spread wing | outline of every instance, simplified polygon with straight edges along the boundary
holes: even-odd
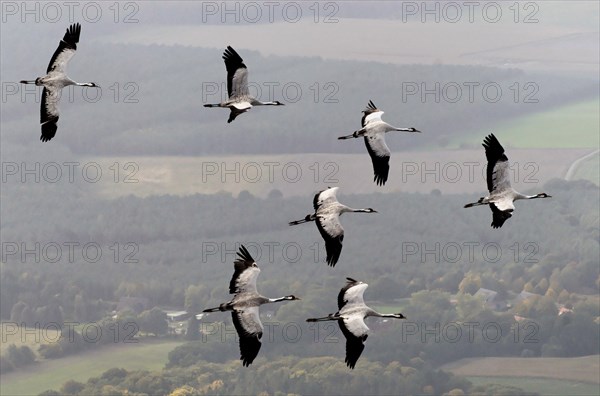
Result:
[[[507,211],[501,210],[493,203],[490,203],[489,206],[492,212],[493,216],[493,220],[491,224],[492,228],[501,228],[505,221],[511,217],[512,217],[512,215],[511,211]]]
[[[45,142],[50,140],[55,136],[57,129],[57,124],[59,117],[58,104],[60,97],[60,90],[54,87],[44,87],[42,94],[40,112],[41,134],[40,141]]]
[[[487,161],[487,179],[488,191],[492,193],[506,190],[511,188],[508,159],[504,153],[504,149],[494,135],[495,134],[489,134],[484,140],[483,145],[485,149]]]
[[[342,248],[342,243],[344,236],[344,230],[339,221],[339,217],[335,212],[322,215],[316,215],[316,225],[321,235],[325,242],[326,252],[327,253],[326,262],[333,267],[339,259]]]
[[[68,28],[63,38],[60,42],[51,59],[47,68],[47,73],[54,71],[65,73],[67,64],[76,52],[76,45],[79,41],[81,29],[81,25],[78,23],[74,23]]]
[[[249,366],[260,352],[263,327],[259,317],[259,307],[248,307],[241,310],[232,312],[232,318],[234,325],[239,337],[240,354],[241,354],[240,360],[242,360],[244,366]]]
[[[363,116],[361,120],[361,124],[363,128],[368,124],[374,121],[381,121],[381,118],[384,112],[378,109],[371,100],[370,100],[367,106],[363,112]]]
[[[363,296],[364,292],[368,286],[368,284],[361,282],[356,281],[348,277],[348,282],[346,286],[340,290],[340,292],[338,295],[338,309],[342,309],[345,305],[364,305],[364,300]]]
[[[324,205],[333,203],[338,202],[337,199],[336,194],[339,188],[340,187],[329,188],[321,191],[314,196],[313,202],[313,206],[316,211],[320,207]]]
[[[260,272],[260,270],[252,257],[246,248],[242,245],[237,253],[238,257],[234,262],[234,273],[230,281],[229,292],[233,294],[244,292],[250,292],[257,293],[256,282],[258,276]]]
[[[383,134],[370,134],[364,137],[365,144],[372,161],[374,173],[374,181],[379,185],[384,185],[388,178],[389,170],[390,151],[385,141]]]
[[[248,95],[248,84],[247,80],[248,76],[248,70],[242,59],[236,51],[229,45],[222,56],[225,62],[227,73],[227,86],[229,98],[245,95]]]
[[[367,331],[369,330],[362,319],[358,317],[353,317],[356,319],[348,320],[346,319],[338,321],[339,326],[346,339],[346,353],[345,362],[349,368],[354,369],[355,366],[364,349],[364,341],[368,338]]]

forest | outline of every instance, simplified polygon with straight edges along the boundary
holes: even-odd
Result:
[[[565,172],[597,146],[598,116],[589,114],[597,105],[600,86],[588,48],[597,48],[597,21],[583,20],[594,5],[543,7],[540,24],[514,25],[507,10],[503,24],[439,24],[423,26],[416,15],[407,22],[396,3],[340,2],[338,32],[366,34],[352,26],[396,26],[377,40],[396,46],[391,53],[359,43],[346,57],[324,52],[319,56],[285,52],[291,40],[245,48],[232,40],[186,41],[199,27],[198,3],[141,3],[140,24],[86,23],[69,74],[78,79],[96,82],[101,88],[69,87],[62,91],[59,131],[49,145],[39,142],[40,87],[17,83],[41,74],[63,28],[60,23],[37,23],[35,28],[14,18],[2,28],[1,188],[0,317],[2,337],[0,371],[4,384],[21,376],[34,383],[52,376],[49,366],[66,362],[68,374],[93,360],[102,353],[108,365],[44,388],[43,395],[255,395],[343,394],[512,395],[535,394],[518,383],[502,384],[451,373],[447,365],[465,358],[569,358],[600,355],[600,199],[595,156],[565,181]],[[514,214],[499,230],[489,227],[493,217],[488,207],[462,208],[486,192],[483,176],[466,182],[462,178],[447,191],[439,180],[442,165],[471,163],[484,170],[483,136],[493,132],[500,138],[522,178],[514,183],[525,194],[548,192],[550,199],[517,202]],[[236,253],[244,244],[261,268],[257,289],[269,298],[293,294],[302,299],[261,307],[264,330],[262,350],[251,367],[242,367],[237,336],[229,313],[201,313],[226,301]],[[368,318],[369,338],[355,370],[344,364],[345,337],[335,323],[307,323],[305,319],[337,312],[337,295],[347,276],[368,283],[365,303],[384,313],[404,313],[406,320]],[[361,188],[372,183],[371,164],[362,142],[341,144],[336,138],[359,129],[363,109],[370,99],[385,112],[384,120],[398,127],[415,127],[423,133],[390,136],[388,143],[392,154],[389,184],[372,193]],[[339,201],[355,208],[374,208],[378,214],[346,214],[341,221],[345,229],[343,251],[335,268],[326,265],[324,243],[315,224],[287,225],[311,212],[314,193],[339,184]],[[262,163],[277,155],[280,167],[290,153],[297,156],[324,155],[322,163],[310,162],[300,183],[280,178],[256,189],[234,169],[235,192],[220,190],[218,173],[209,178],[202,166]],[[235,46],[249,68],[250,92],[262,100],[280,100],[285,107],[256,108],[227,125],[228,110],[201,107],[225,99],[227,80],[221,56],[227,44]],[[426,62],[400,46],[416,26],[437,32],[438,41],[413,36],[415,41],[436,55]],[[326,176],[359,156],[370,178],[332,179]],[[162,356],[144,355],[142,370],[126,364],[135,344],[163,350]],[[472,32],[485,33],[448,59],[436,54]],[[420,177],[408,177],[406,164],[432,169],[417,193],[409,189]],[[180,32],[181,44],[155,44]],[[220,22],[214,20],[201,27],[207,33]],[[513,47],[500,45],[508,32]],[[190,189],[170,189],[176,183],[190,185]],[[141,189],[129,191],[131,177]],[[556,167],[541,169],[542,158]],[[220,174],[222,185],[234,183]],[[144,45],[143,36],[158,37]],[[318,43],[306,42],[306,51]],[[586,382],[596,387],[597,377]]]
[[[67,89],[64,94],[73,118],[66,118],[57,145],[65,145],[72,155],[169,155],[270,154],[316,152],[362,152],[361,145],[346,145],[342,151],[334,137],[357,130],[364,105],[371,100],[383,110],[387,121],[398,126],[415,127],[428,135],[427,139],[390,139],[388,143],[393,151],[446,146],[450,140],[475,131],[488,130],[499,122],[519,116],[556,108],[565,104],[597,97],[598,82],[586,76],[566,76],[519,69],[455,65],[400,65],[372,62],[327,60],[315,57],[265,57],[254,51],[244,51],[244,60],[251,66],[250,92],[262,100],[280,100],[287,105],[276,109],[260,108],[244,116],[253,118],[252,122],[230,124],[225,132],[227,110],[202,108],[202,104],[222,100],[225,94],[224,69],[219,61],[222,49],[194,48],[192,52],[185,46],[145,46],[129,44],[98,44],[97,53],[112,53],[116,63],[110,68],[96,70],[94,77],[103,89],[97,91]],[[18,154],[35,135],[29,135],[34,125],[27,115],[39,109],[39,93],[35,88],[22,88],[17,85],[7,94],[1,121],[10,133],[3,134],[3,144],[14,147],[7,159],[23,159]],[[73,67],[73,73],[84,74],[99,60],[83,56]],[[7,49],[18,58],[28,57],[29,51],[15,43],[7,43]],[[95,114],[112,114],[100,123],[75,122],[91,118]],[[201,77],[190,82],[188,76],[190,68],[203,70]],[[7,70],[16,77],[29,71]],[[169,100],[172,94],[178,97],[176,108]],[[83,136],[97,137],[92,145]],[[137,62],[125,62],[132,57]],[[28,157],[29,149],[21,154]]]
[[[308,210],[310,200],[301,197],[283,198],[276,194],[263,200],[246,193],[234,198],[230,194],[179,196],[128,197],[110,200],[77,196],[76,186],[57,189],[68,215],[34,199],[6,200],[4,223],[12,225],[3,230],[3,253],[0,284],[2,321],[40,327],[53,323],[63,328],[63,338],[53,345],[40,346],[40,355],[54,358],[144,337],[169,337],[163,310],[176,308],[198,313],[229,298],[225,287],[231,275],[234,252],[241,243],[247,245],[261,267],[260,292],[271,297],[293,293],[303,300],[263,309],[263,321],[271,332],[255,365],[262,371],[266,363],[281,366],[280,359],[292,359],[287,385],[268,381],[254,389],[272,394],[274,389],[295,393],[311,393],[310,382],[297,375],[317,375],[321,363],[344,374],[343,357],[343,337],[336,327],[315,327],[303,321],[309,317],[335,311],[335,298],[345,275],[370,283],[365,300],[390,312],[403,312],[409,319],[392,323],[373,321],[370,325],[373,331],[361,364],[390,372],[390,386],[431,387],[439,394],[457,388],[470,393],[477,391],[461,379],[436,374],[437,366],[464,357],[499,356],[583,356],[600,349],[598,309],[599,271],[598,186],[584,180],[569,182],[555,179],[542,187],[553,194],[552,200],[530,203],[498,231],[488,227],[492,215],[483,207],[481,211],[461,209],[468,195],[415,194],[399,193],[339,196],[356,207],[375,207],[380,215],[349,216],[343,220],[347,233],[340,261],[333,270],[324,263],[324,247],[314,226],[288,228],[287,222]],[[249,385],[243,374],[234,382],[223,377],[237,358],[238,348],[229,315],[209,314],[198,322],[188,321],[190,343],[173,350],[164,373],[117,372],[81,386],[81,394],[94,393],[108,385],[143,393],[145,388],[125,385],[137,377],[157,376],[168,391],[173,393],[201,370],[208,393],[235,394],[237,384]],[[112,336],[115,328],[123,329],[116,339],[111,336],[92,342],[82,337],[80,324],[95,323]],[[146,299],[145,312],[123,312],[117,319],[112,316],[121,299],[131,297]],[[14,350],[15,364],[3,356],[3,372],[22,365],[23,355]],[[371,389],[356,377],[357,385],[344,388],[343,393]],[[481,296],[481,288],[497,293],[492,304]],[[396,238],[383,242],[377,236],[391,231]],[[338,374],[321,378],[320,386],[327,386]],[[393,370],[401,370],[406,385],[400,385]],[[224,224],[224,215],[237,221]],[[97,246],[103,253],[91,257]],[[62,250],[57,261],[56,246]],[[95,249],[82,249],[92,243]]]

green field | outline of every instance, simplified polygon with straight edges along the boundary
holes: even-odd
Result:
[[[0,324],[0,334],[2,334],[2,341],[0,344],[0,353],[4,354],[6,349],[12,344],[14,344],[18,347],[24,345],[29,347],[36,355],[39,360],[40,357],[38,350],[40,345],[56,342],[60,336],[60,331],[49,327],[33,333],[31,328],[26,330],[16,327],[14,323],[7,323],[5,322]]]
[[[580,396],[587,395],[596,395],[600,394],[600,385],[591,383],[576,381],[543,378],[521,377],[506,377],[484,376],[469,376],[465,377],[475,385],[492,384],[490,383],[508,386],[514,386],[529,392],[536,392],[542,395],[576,395]]]
[[[543,382],[557,380],[586,383],[596,387],[600,386],[600,354],[582,357],[566,358],[523,358],[501,357],[469,358],[462,359],[442,365],[440,368],[458,375],[469,377],[490,377],[513,378],[517,377],[526,379],[537,378],[537,382]],[[563,394],[575,394],[567,392]]]
[[[481,131],[451,141],[450,147],[458,147],[462,143],[479,143],[484,135],[494,132],[505,146],[524,148],[598,148],[600,144],[599,136],[600,124],[600,97],[596,99],[568,105],[550,110],[512,119],[504,123],[493,126],[490,131]]]
[[[48,389],[59,390],[61,385],[70,379],[85,383],[91,377],[98,376],[109,368],[117,367],[129,370],[161,370],[167,361],[169,352],[183,343],[178,341],[150,341],[144,340],[144,342],[118,345],[103,348],[99,350],[52,360],[44,360],[25,369],[3,375],[0,387],[0,395],[34,395]]]
[[[180,157],[170,156],[148,157],[89,157],[84,161],[98,163],[102,169],[107,169],[116,163],[123,165],[131,162],[137,165],[137,172],[121,174],[121,180],[125,175],[133,177],[130,183],[115,183],[110,175],[94,185],[96,194],[108,198],[113,198],[130,195],[143,196],[168,194],[173,195],[212,194],[225,191],[236,196],[245,189],[255,196],[266,197],[272,189],[279,189],[286,197],[295,196],[309,197],[324,186],[344,185],[344,190],[360,194],[382,192],[376,184],[370,182],[373,177],[370,159],[366,153],[354,154],[310,154],[222,156],[218,157]],[[485,189],[485,155],[478,143],[476,147],[465,149],[439,149],[428,151],[413,151],[394,153],[390,165],[390,178],[386,184],[385,192],[416,192],[429,194],[433,189],[438,189],[444,194],[468,193],[479,194]],[[552,178],[563,177],[572,163],[590,152],[590,148],[568,149],[532,149],[510,150],[509,157],[520,176],[513,186],[523,192],[533,188],[532,182],[524,183],[526,175],[536,183],[542,185]],[[300,176],[295,179],[286,179],[282,169],[289,164],[294,164]],[[466,162],[476,162],[473,171],[477,178],[475,183],[470,180],[470,170],[465,166]],[[251,176],[243,176],[245,167],[255,169],[260,177],[253,181],[255,174],[249,171]],[[236,165],[240,172],[225,176],[224,169],[236,169]],[[425,175],[427,169],[439,169],[434,174]],[[212,166],[213,174],[202,170],[208,165]],[[267,163],[274,164],[272,173],[268,170]],[[535,169],[528,166],[532,162],[536,164]]]

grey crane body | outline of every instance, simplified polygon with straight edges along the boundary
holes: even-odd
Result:
[[[370,100],[365,110],[363,110],[363,116],[361,120],[362,128],[349,135],[339,137],[338,139],[342,140],[354,138],[364,137],[365,144],[372,161],[374,174],[374,181],[379,185],[384,185],[388,179],[389,171],[389,161],[391,153],[385,141],[385,134],[392,131],[411,132],[421,132],[414,128],[401,128],[395,127],[383,121],[380,117],[385,113],[376,107]]]
[[[218,107],[230,109],[230,115],[227,123],[231,123],[239,115],[248,111],[254,106],[280,106],[285,105],[278,101],[271,101],[263,102],[251,96],[248,89],[248,70],[242,59],[236,51],[230,46],[224,51],[223,58],[226,66],[227,74],[228,100],[219,103],[211,104],[205,104],[204,107]]]
[[[490,134],[484,140],[483,146],[485,149],[487,161],[487,167],[486,176],[489,194],[485,197],[481,197],[477,202],[469,203],[464,206],[466,208],[483,205],[488,205],[492,211],[493,217],[491,225],[494,228],[500,228],[506,220],[510,218],[515,208],[514,201],[542,198],[551,198],[551,196],[545,193],[541,193],[532,195],[525,195],[518,192],[512,188],[510,181],[510,165],[506,156],[503,148],[494,134]]]
[[[289,222],[289,226],[314,221],[320,233],[325,242],[327,255],[326,260],[331,267],[335,266],[340,257],[344,235],[344,230],[339,220],[340,216],[344,213],[350,212],[359,213],[377,213],[377,211],[371,208],[359,209],[355,209],[342,204],[337,201],[336,194],[339,187],[335,187],[320,191],[314,196],[313,201],[315,212],[307,215],[303,219]]]
[[[51,140],[55,136],[57,129],[57,124],[59,117],[58,104],[60,97],[60,91],[65,87],[70,85],[90,87],[99,87],[96,83],[90,82],[80,83],[73,80],[66,75],[66,68],[68,63],[75,53],[80,34],[81,28],[80,23],[70,25],[51,59],[47,69],[47,74],[34,80],[21,80],[20,83],[25,84],[33,84],[37,86],[43,86],[40,114],[41,134],[40,140],[44,142]]]
[[[365,323],[364,319],[368,317],[375,317],[401,319],[406,319],[402,313],[384,314],[377,312],[365,304],[363,297],[364,292],[368,286],[368,284],[347,277],[347,283],[340,291],[338,295],[338,312],[319,318],[309,318],[306,322],[333,321],[337,321],[340,328],[346,339],[346,356],[345,361],[348,367],[353,369],[364,348],[364,342],[368,337],[369,328]]]
[[[264,304],[301,299],[293,295],[270,299],[259,294],[256,288],[256,282],[260,269],[246,248],[242,245],[238,253],[238,257],[234,263],[234,272],[229,287],[229,292],[235,295],[231,301],[221,304],[217,307],[206,309],[202,312],[231,311],[233,322],[239,337],[240,354],[243,366],[249,366],[260,352],[263,327],[259,315],[259,307]]]

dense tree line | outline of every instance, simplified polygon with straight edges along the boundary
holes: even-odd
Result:
[[[343,364],[328,357],[300,359],[290,357],[280,357],[251,372],[232,362],[221,364],[203,361],[196,365],[184,368],[166,369],[159,373],[146,371],[129,371],[117,368],[110,369],[98,377],[91,378],[86,382],[68,381],[61,386],[60,392],[49,390],[40,394],[45,396],[64,395],[149,395],[160,394],[174,396],[189,396],[245,394],[269,395],[330,394],[360,395],[369,394],[413,394],[462,396],[466,394],[479,396],[496,395],[510,396],[525,395],[535,395],[516,387],[493,384],[474,386],[468,381],[444,372],[423,367],[404,366],[395,361],[385,365],[376,362],[366,361],[361,371],[349,372]]]
[[[30,365],[34,363],[36,359],[34,353],[29,346],[25,345],[17,346],[15,344],[11,344],[2,352],[2,356],[0,356],[0,373],[4,374],[18,368],[24,367]]]
[[[304,198],[235,198],[228,194],[137,198],[132,196],[110,200],[88,197],[81,201],[64,191],[64,210],[26,196],[18,201],[4,200],[3,242],[17,244],[18,253],[4,255],[1,271],[1,319],[27,323],[100,320],[123,297],[131,296],[148,298],[150,306],[183,306],[198,311],[227,297],[222,284],[229,276],[237,245],[247,243],[261,265],[268,269],[260,279],[265,294],[281,295],[291,291],[326,298],[328,288],[339,288],[339,276],[324,265],[324,247],[315,227],[288,229],[286,223],[309,207]],[[472,294],[480,287],[492,289],[505,296],[525,290],[548,297],[561,304],[578,302],[578,296],[597,293],[600,285],[597,265],[598,237],[597,186],[584,182],[564,182],[556,180],[544,187],[558,196],[546,202],[530,204],[507,223],[506,229],[492,230],[489,226],[490,211],[463,211],[456,209],[470,197],[401,193],[343,196],[343,200],[355,206],[375,207],[383,215],[375,219],[359,216],[343,218],[348,232],[338,271],[369,281],[371,298],[386,301],[407,297],[421,290],[440,290],[451,293],[464,292]],[[102,248],[102,255],[95,263],[84,256],[81,246],[91,242]],[[61,246],[64,252],[60,261],[51,263],[42,248],[50,243]],[[67,255],[66,243],[77,243],[73,261]],[[293,274],[297,281],[286,286],[277,280]],[[305,283],[318,274],[321,284]],[[381,241],[377,236],[385,233],[394,237]],[[38,253],[23,255],[24,250],[36,248]],[[483,247],[491,243],[498,252]],[[225,213],[233,221],[223,221]],[[299,265],[307,269],[294,271]],[[68,207],[69,216],[63,215]]]
[[[286,356],[315,363],[324,358],[343,364],[343,337],[336,328],[312,328],[304,321],[307,317],[336,311],[335,298],[345,276],[352,276],[371,284],[364,297],[374,306],[404,313],[409,319],[392,323],[370,320],[371,333],[360,366],[397,364],[425,373],[447,362],[468,356],[580,356],[598,352],[598,309],[594,299],[598,292],[598,187],[588,182],[567,182],[555,180],[544,186],[555,198],[519,211],[500,231],[489,228],[490,212],[458,210],[471,196],[399,193],[340,196],[343,201],[358,207],[373,207],[385,215],[377,218],[356,216],[343,219],[347,232],[342,258],[333,271],[324,264],[324,247],[314,226],[298,229],[287,228],[286,222],[306,210],[306,199],[273,197],[262,200],[246,193],[234,199],[230,194],[106,199],[89,197],[72,206],[69,188],[57,191],[70,215],[61,217],[63,210],[24,196],[18,203],[9,199],[5,208],[9,227],[3,228],[4,240],[34,242],[95,241],[109,252],[112,241],[139,241],[134,262],[124,262],[107,253],[94,264],[83,259],[51,263],[28,257],[7,256],[0,269],[0,288],[3,320],[20,322],[77,321],[111,325],[110,316],[121,297],[141,297],[149,300],[149,306],[184,307],[194,313],[228,299],[227,288],[238,243],[247,244],[262,268],[260,288],[265,295],[276,296],[292,293],[304,298],[300,303],[269,307],[262,311],[263,321],[273,329],[272,339],[265,338],[255,369]],[[207,360],[223,368],[238,360],[239,351],[229,315],[216,313],[205,316],[197,325],[196,341],[172,351],[166,372],[123,375],[148,377],[149,383],[165,384],[172,393],[188,382],[168,380],[170,374],[205,366]],[[60,342],[40,349],[43,357],[57,357],[104,345],[85,342]],[[493,310],[474,294],[482,287],[496,291],[499,299],[511,305]],[[143,393],[142,388],[99,380],[82,386],[95,392],[106,386]],[[199,388],[212,385],[228,394],[238,388],[218,376],[205,378]],[[461,259],[436,251],[435,244],[463,246]],[[131,317],[146,334],[163,334],[141,323],[157,314],[149,312]],[[493,241],[503,253],[496,260],[480,248]],[[478,244],[472,258],[462,244],[467,242]],[[301,247],[300,257],[285,249],[285,244]],[[62,220],[58,223],[42,220],[45,212]],[[517,298],[524,289],[534,295],[522,301]],[[389,242],[377,238],[382,232],[393,236]],[[473,339],[464,323],[472,323]],[[422,392],[427,381],[417,381]],[[526,248],[523,243],[533,243],[534,249]],[[296,340],[293,336],[298,329],[302,335]],[[232,220],[223,222],[225,212]],[[568,309],[558,316],[559,307]],[[277,242],[269,252],[268,245]]]
[[[61,137],[56,143],[80,155],[198,155],[323,152],[362,152],[360,145],[347,145],[342,150],[336,140],[337,130],[352,132],[359,125],[360,113],[370,99],[387,112],[388,121],[395,125],[414,126],[436,138],[389,140],[390,148],[395,151],[417,147],[444,146],[453,138],[470,131],[486,130],[505,120],[598,96],[598,82],[582,77],[568,77],[504,68],[434,64],[398,65],[370,62],[326,60],[315,57],[264,57],[253,51],[245,51],[241,54],[252,69],[252,93],[264,100],[280,100],[287,103],[286,107],[275,109],[257,109],[244,116],[241,122],[226,125],[227,111],[204,109],[201,104],[221,100],[225,91],[224,69],[220,60],[223,50],[172,46],[121,45],[96,43],[94,49],[76,62],[73,73],[94,70],[94,78],[102,86],[101,97],[96,100],[96,91],[68,90],[69,117],[62,120]],[[12,148],[6,160],[24,159],[12,149],[29,146],[37,138],[36,124],[31,122],[31,113],[39,107],[33,95],[26,96],[25,104],[15,94],[3,105],[9,133],[3,134],[3,145]],[[6,48],[15,58],[15,65],[31,65],[30,53],[21,48]],[[111,68],[96,67],[104,62],[94,57],[103,53],[113,53]],[[197,70],[198,74],[190,81],[190,70]],[[86,122],[101,116],[102,122]],[[227,126],[227,134],[215,133]],[[172,97],[177,97],[177,107],[171,104]],[[310,127],[306,123],[306,114],[310,114]],[[14,70],[15,75],[23,74],[24,70]],[[269,111],[268,118],[260,114]],[[85,133],[79,129],[85,124]]]

